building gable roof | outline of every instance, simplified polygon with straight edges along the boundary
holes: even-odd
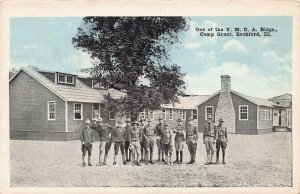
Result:
[[[292,100],[292,95],[288,93],[286,93],[284,94],[270,98],[268,99],[272,101],[281,100]]]
[[[88,86],[78,79],[76,77],[76,85],[74,86],[65,85],[61,84],[56,84],[40,73],[36,71],[29,68],[22,68],[10,79],[9,83],[10,82],[18,75],[20,71],[24,71],[25,72],[43,85],[58,96],[62,98],[63,100],[67,101],[82,102],[95,103],[99,103],[103,102],[104,98],[104,96],[102,96],[108,93],[108,91],[106,90],[101,90],[93,89]],[[110,92],[113,97],[121,97],[123,94],[120,92],[112,90]]]
[[[248,96],[232,90],[229,91],[251,102],[259,106],[266,106],[271,107],[276,106],[274,105],[276,104],[271,101],[270,100],[256,97]],[[196,106],[196,107],[202,104],[213,97],[217,95],[222,91],[220,90],[218,91],[201,102],[199,102]]]

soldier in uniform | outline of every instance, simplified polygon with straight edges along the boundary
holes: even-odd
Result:
[[[120,120],[117,121],[117,126],[113,129],[112,134],[112,139],[114,143],[114,149],[115,153],[114,156],[114,160],[113,165],[117,164],[116,163],[116,157],[118,154],[119,148],[121,151],[123,164],[126,165],[125,157],[124,153],[125,149],[125,143],[126,131],[124,127],[122,127],[123,122]]]
[[[145,141],[143,137],[141,137],[140,142],[141,156],[140,162],[144,161],[145,146]],[[142,132],[144,128],[144,119],[140,119],[139,123],[140,121],[139,130],[142,135]]]
[[[125,156],[126,162],[130,162],[131,160],[131,150],[129,148],[130,143],[129,140],[129,135],[131,128],[132,130],[130,118],[127,118],[125,122],[126,122],[126,126],[125,128],[126,132],[125,145]]]
[[[216,135],[216,141],[217,139],[216,146],[216,162],[218,165],[219,161],[219,156],[220,146],[222,150],[223,161],[223,164],[227,164],[225,162],[225,152],[227,145],[228,140],[227,137],[227,129],[223,125],[224,120],[221,117],[219,120],[219,125],[217,126]]]
[[[139,160],[140,152],[140,148],[141,132],[138,128],[138,123],[139,122],[135,121],[133,122],[132,123],[132,128],[129,132],[129,137],[130,147],[132,151],[132,157],[133,163],[131,164],[135,165],[140,166]]]
[[[162,138],[164,131],[163,119],[164,118],[160,117],[158,118],[159,122],[156,126],[155,132],[156,140],[158,151],[158,161],[160,161],[162,159],[163,162],[165,162],[164,157],[164,151],[163,147]]]
[[[145,160],[146,166],[148,163],[153,164],[154,164],[152,158],[153,160],[153,154],[155,139],[155,134],[154,132],[155,130],[151,123],[152,122],[151,119],[149,119],[147,120],[148,124],[144,127],[142,134],[145,141]],[[150,155],[150,162],[149,159],[149,153]]]
[[[197,147],[198,136],[198,132],[197,128],[193,123],[193,118],[191,117],[187,120],[188,122],[186,126],[186,140],[190,154],[190,158],[191,158],[190,162],[187,163],[189,164],[194,164],[195,162]]]
[[[204,143],[206,147],[207,159],[206,165],[209,164],[213,164],[212,159],[213,161],[214,149],[214,145],[216,141],[216,127],[214,123],[212,123],[212,117],[213,116],[209,115],[207,117],[208,122],[206,124],[205,122],[203,133],[203,143]]]
[[[169,164],[171,165],[173,164],[172,160],[173,144],[173,134],[171,129],[170,128],[168,123],[166,121],[165,126],[165,132],[164,130],[162,141],[164,145],[164,147],[163,145],[166,157],[166,160],[165,164]]]
[[[103,120],[101,117],[95,121],[93,125],[91,125],[91,128],[97,131],[99,136],[100,141],[99,148],[99,164],[98,162],[97,166],[102,166],[103,164],[105,149],[108,138],[110,133],[111,133],[112,127],[109,125],[105,123],[106,124],[103,124]]]
[[[185,140],[185,129],[183,125],[182,124],[182,119],[179,118],[177,121],[178,121],[178,125],[176,127],[173,131],[176,135],[175,136],[175,142],[176,156],[176,160],[173,162],[176,163],[182,164],[183,156],[183,152]],[[179,158],[179,152],[180,154],[180,161]]]
[[[79,134],[82,145],[81,147],[82,153],[82,167],[84,167],[86,166],[85,159],[86,152],[88,152],[88,165],[92,167],[91,160],[92,146],[93,142],[95,139],[94,133],[92,129],[90,127],[90,121],[88,118],[85,123],[85,127],[79,131]]]

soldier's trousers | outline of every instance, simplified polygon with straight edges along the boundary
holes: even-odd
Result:
[[[192,141],[188,141],[187,143],[189,151],[189,152],[193,154],[194,153],[196,153],[197,147],[197,143],[193,143]]]
[[[210,136],[205,136],[204,139],[204,143],[206,147],[206,151],[208,155],[211,154],[213,155],[214,153],[214,137]]]
[[[218,140],[217,140],[216,144],[216,148],[218,152],[220,150],[220,146],[223,152],[225,150],[227,146],[227,142],[226,141]]]
[[[92,150],[92,144],[90,143],[86,143],[88,144],[82,144],[81,148],[82,152],[82,154],[83,158],[86,154],[86,152],[88,152],[88,156],[91,156]]]
[[[115,155],[117,155],[120,148],[121,151],[121,154],[124,155],[125,148],[124,150],[125,146],[123,141],[121,142],[114,142],[114,147]]]
[[[145,140],[145,149],[147,158],[146,158],[148,161],[149,157],[149,153],[150,155],[150,160],[152,160],[153,153],[154,147],[154,143],[155,141],[154,137],[150,137],[149,135],[148,140]]]

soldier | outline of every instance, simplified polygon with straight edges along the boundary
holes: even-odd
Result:
[[[222,152],[223,164],[227,164],[225,162],[225,152],[227,145],[228,140],[227,137],[227,128],[223,126],[223,123],[224,121],[221,117],[219,120],[219,125],[217,126],[216,135],[216,141],[217,139],[216,146],[216,151],[217,149],[216,156],[216,162],[218,165],[219,161],[219,156],[220,146],[222,150]]]
[[[209,115],[207,117],[208,122],[204,124],[203,139],[203,143],[204,143],[206,147],[207,159],[206,165],[211,164],[213,164],[212,159],[213,161],[214,149],[214,145],[216,141],[216,127],[214,123],[212,123],[212,117],[213,116]]]
[[[97,131],[99,136],[100,141],[99,148],[99,164],[98,162],[97,166],[102,166],[103,164],[104,157],[106,144],[110,133],[111,133],[112,128],[111,126],[107,124],[103,124],[103,119],[100,117],[98,120],[97,118],[93,125],[91,125],[91,128]]]
[[[125,128],[126,132],[125,145],[125,156],[126,162],[130,162],[131,160],[131,150],[129,148],[130,143],[129,140],[129,135],[131,128],[132,130],[130,118],[127,118],[125,122],[126,122],[126,126]]]
[[[145,141],[143,137],[141,137],[140,142],[141,156],[140,162],[144,161],[145,146]],[[142,132],[144,128],[144,119],[140,119],[139,123],[140,121],[139,130],[142,135]]]
[[[132,123],[132,128],[129,132],[129,137],[130,147],[132,151],[132,155],[133,163],[131,164],[135,165],[140,166],[139,160],[140,152],[140,146],[141,132],[138,128],[138,123],[139,122],[135,121],[133,122]],[[136,158],[135,156],[136,154]]]
[[[148,163],[153,164],[154,164],[152,158],[153,160],[153,154],[155,138],[154,136],[155,134],[154,132],[155,130],[151,123],[152,122],[151,119],[148,119],[147,121],[148,123],[144,128],[142,135],[143,135],[145,142],[145,160],[146,166]],[[150,154],[150,162],[149,159],[149,152]]]
[[[94,133],[92,129],[90,127],[90,121],[88,118],[85,123],[85,127],[82,129],[81,129],[79,133],[81,142],[82,142],[81,151],[82,149],[82,167],[84,167],[86,166],[85,159],[86,152],[88,152],[88,165],[92,167],[91,162],[92,144],[95,139]]]
[[[158,161],[160,161],[162,159],[163,162],[165,162],[164,157],[164,151],[163,147],[162,138],[164,130],[164,125],[162,123],[163,119],[164,118],[160,117],[158,118],[159,122],[156,126],[155,134],[156,136],[156,140],[158,151]]]
[[[117,121],[117,126],[113,129],[112,134],[112,139],[114,143],[114,152],[115,150],[114,159],[113,165],[117,164],[116,163],[116,157],[118,154],[119,148],[121,151],[123,164],[126,165],[125,157],[124,153],[125,143],[126,131],[124,127],[122,127],[123,122],[120,120]]]
[[[164,126],[165,126],[165,129],[163,135],[162,141],[164,145],[164,147],[163,145],[166,157],[166,160],[165,164],[169,164],[171,165],[173,164],[172,159],[173,143],[173,135],[172,131],[169,127],[169,124],[166,122]]]
[[[176,157],[176,161],[175,159],[174,163],[182,164],[183,158],[183,152],[185,140],[185,129],[183,125],[182,124],[182,119],[178,118],[180,119],[177,120],[178,124],[176,127],[173,131],[176,135],[175,136],[175,141]],[[179,152],[180,154],[180,161],[179,158]]]
[[[191,158],[190,162],[187,163],[189,164],[194,164],[195,162],[196,153],[197,149],[198,134],[198,132],[197,128],[193,123],[193,118],[190,117],[187,121],[188,121],[187,125],[186,126],[186,140],[190,154],[190,158]]]

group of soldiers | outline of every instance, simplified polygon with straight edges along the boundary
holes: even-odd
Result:
[[[190,155],[190,161],[186,164],[194,164],[196,158],[197,144],[199,136],[197,128],[193,123],[193,119],[191,118],[187,119],[187,124],[183,126],[183,120],[179,118],[177,121],[178,123],[176,127],[171,129],[168,122],[164,122],[163,118],[159,117],[157,126],[154,126],[151,119],[148,119],[146,125],[144,119],[132,122],[129,118],[125,120],[127,126],[123,127],[123,120],[117,120],[115,127],[103,122],[102,118],[97,119],[92,125],[88,118],[85,123],[85,127],[79,131],[82,144],[81,148],[82,152],[82,167],[86,166],[85,159],[86,152],[88,152],[88,165],[92,167],[91,158],[93,143],[95,139],[94,131],[98,133],[100,141],[99,148],[99,161],[98,166],[107,165],[107,157],[112,144],[114,147],[114,152],[113,165],[116,165],[116,160],[119,150],[121,151],[122,159],[124,165],[129,164],[140,166],[143,161],[146,165],[154,163],[153,158],[154,146],[157,145],[158,155],[158,160],[171,165],[174,163],[182,164],[183,158],[183,152],[185,144],[187,144]],[[206,165],[219,163],[219,154],[220,148],[222,149],[223,159],[223,164],[225,164],[225,151],[227,144],[227,129],[223,125],[224,119],[219,119],[219,125],[212,124],[212,118],[209,114],[203,129],[203,142],[206,147],[207,158]],[[176,160],[172,161],[173,146],[175,143]],[[213,158],[215,150],[214,145],[216,144],[216,162],[213,162]]]

